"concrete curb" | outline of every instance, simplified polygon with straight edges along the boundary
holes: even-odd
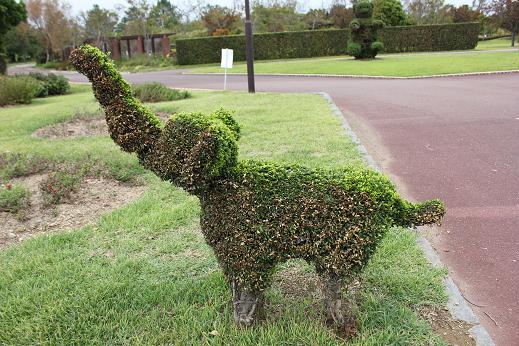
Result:
[[[486,329],[480,323],[478,318],[474,313],[450,276],[448,274],[444,279],[444,285],[448,298],[447,307],[453,318],[467,323],[473,325],[469,330],[470,335],[475,339],[477,346],[496,346]],[[373,168],[374,170],[381,171],[381,170],[353,130],[342,112],[333,101],[330,95],[321,91],[319,94],[328,101],[333,112],[336,116],[342,120],[342,127],[355,143],[369,167]],[[424,237],[420,236],[417,242],[427,258],[434,267],[442,267],[443,265],[438,254],[433,248],[428,240]]]
[[[392,76],[381,76],[359,75],[350,75],[328,74],[269,74],[255,73],[256,76],[285,77],[308,77],[331,78],[358,79],[376,79],[401,80],[424,79],[437,78],[460,77],[465,77],[486,75],[509,74],[519,73],[519,70],[507,70],[503,71],[498,71],[476,72],[463,73],[445,74],[435,75],[413,76],[406,77]],[[185,72],[182,75],[223,75],[223,73],[207,73]],[[228,76],[246,76],[246,73],[228,73]]]

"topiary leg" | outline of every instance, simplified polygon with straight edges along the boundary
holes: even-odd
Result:
[[[327,323],[338,329],[340,334],[347,338],[356,334],[357,326],[356,321],[347,305],[342,298],[342,288],[343,284],[341,279],[338,275],[332,274],[324,273],[319,275],[322,283],[325,305]]]
[[[234,315],[235,322],[239,325],[245,326],[249,326],[253,324],[257,318],[258,314],[262,310],[264,301],[263,292],[244,288],[235,280],[231,280],[232,295],[233,299]]]

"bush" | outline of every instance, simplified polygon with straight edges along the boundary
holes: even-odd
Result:
[[[200,198],[200,225],[206,241],[212,248],[232,291],[235,322],[248,326],[255,322],[264,301],[264,292],[270,285],[276,266],[290,259],[301,258],[314,265],[322,281],[328,320],[343,328],[347,320],[341,307],[341,287],[344,281],[350,280],[363,269],[386,232],[393,226],[411,227],[440,222],[445,212],[443,203],[437,200],[414,204],[402,199],[389,179],[376,171],[361,167],[351,167],[335,171],[320,169],[315,170],[302,166],[238,159],[239,126],[229,111],[221,110],[208,114],[184,113],[175,115],[163,126],[152,113],[131,96],[129,86],[122,78],[110,60],[95,47],[84,46],[70,54],[72,62],[92,83],[94,94],[104,108],[112,139],[126,152],[136,152],[141,163],[160,177]]]
[[[348,54],[353,56],[357,59],[369,59],[374,58],[383,47],[382,43],[378,39],[378,33],[384,25],[382,21],[373,19],[373,4],[370,2],[364,1],[360,1],[353,6],[355,18],[350,23],[350,38],[348,41]]]
[[[0,75],[2,75],[6,74],[7,68],[7,57],[5,54],[1,53],[0,54]]]
[[[43,86],[42,90],[35,96],[38,97],[42,97],[58,95],[62,95],[66,94],[70,90],[70,86],[69,82],[67,78],[63,76],[50,73],[46,75],[46,74],[35,72],[30,72],[29,76],[41,82]]]
[[[474,49],[477,43],[479,28],[479,23],[458,23],[451,24],[393,27],[382,28],[379,32],[379,39],[384,45],[385,52],[405,52],[451,50]],[[347,42],[350,35],[348,29],[324,30],[255,34],[254,36],[255,60],[266,60],[343,55],[347,53]],[[177,39],[176,44],[177,60],[180,65],[212,63],[220,62],[221,56],[221,49],[226,48],[234,49],[234,61],[245,61],[245,37],[241,35],[230,35],[232,36],[210,37],[187,39]]]
[[[12,77],[0,77],[0,106],[19,104],[27,104],[31,103],[33,98],[37,95],[42,92],[43,84],[33,78],[28,76],[14,76]]]
[[[16,184],[9,184],[9,183],[0,187],[0,211],[13,213],[17,213],[29,207],[30,202],[30,193],[27,189],[20,185]]]
[[[133,92],[133,96],[137,98],[143,102],[155,102],[172,101],[191,97],[191,95],[188,91],[182,90],[173,89],[169,88],[162,84],[157,82],[148,83],[137,85],[133,85],[132,88]]]

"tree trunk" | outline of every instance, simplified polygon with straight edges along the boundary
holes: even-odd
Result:
[[[513,47],[515,46],[515,42],[517,30],[517,26],[514,26],[512,29],[512,33],[511,46]]]
[[[337,329],[340,335],[347,339],[355,335],[357,331],[357,323],[355,317],[352,315],[348,305],[343,302],[342,295],[342,281],[339,276],[331,274],[320,274],[323,290],[326,313],[326,317],[327,323]]]
[[[233,280],[231,284],[234,312],[234,318],[236,323],[241,326],[250,326],[256,321],[260,311],[262,310],[264,301],[263,293],[259,291],[254,291],[249,289],[245,289],[240,286],[237,281]]]

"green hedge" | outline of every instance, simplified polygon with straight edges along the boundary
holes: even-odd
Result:
[[[415,26],[385,27],[380,33],[380,39],[384,44],[386,53],[412,52],[457,50],[474,49],[478,43],[479,27],[479,23],[458,23],[454,24],[427,25]]]
[[[254,34],[255,60],[268,60],[342,55],[346,54],[346,47],[349,35],[349,29],[335,29],[331,30],[321,30],[258,34]],[[380,36],[387,52],[406,52],[473,49],[477,45],[479,29],[479,23],[460,23],[456,24],[392,27],[383,28],[380,32]],[[176,41],[177,60],[179,65],[214,63],[220,61],[221,48],[229,48],[234,50],[234,61],[245,61],[245,37],[241,35],[225,36],[190,39],[180,39]]]

